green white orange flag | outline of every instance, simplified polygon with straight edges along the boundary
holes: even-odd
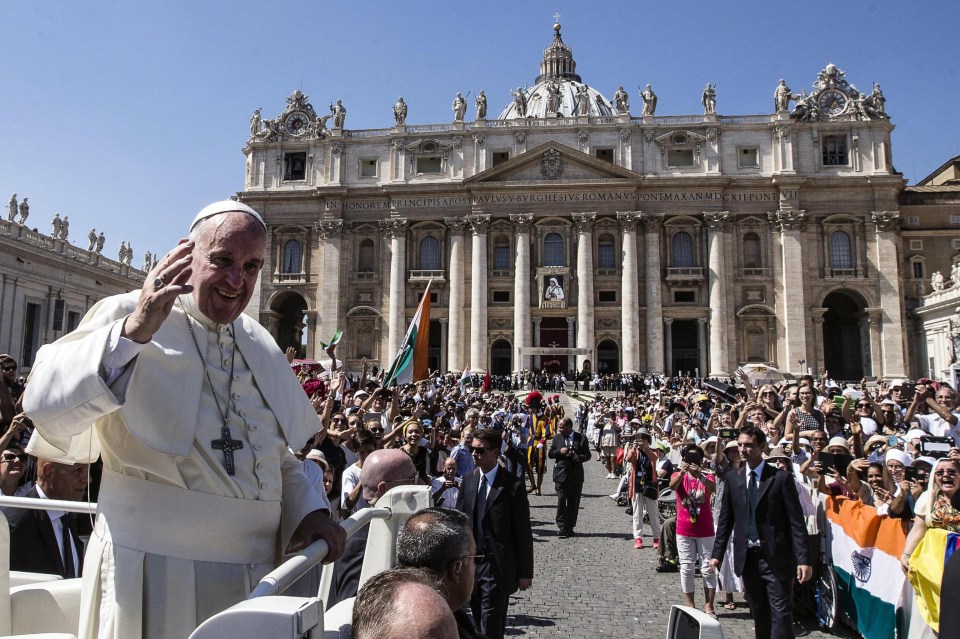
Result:
[[[337,328],[335,333],[329,344],[322,341],[320,343],[321,348],[325,351],[330,348],[335,347],[341,340],[343,333],[341,329]]]
[[[426,288],[417,311],[412,319],[399,350],[385,378],[384,387],[417,382],[429,378],[428,359],[430,311],[430,291],[431,279]]]

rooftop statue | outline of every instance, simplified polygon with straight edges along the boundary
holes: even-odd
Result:
[[[642,112],[642,116],[654,116],[657,108],[658,97],[652,89],[650,84],[647,84],[645,90],[642,91],[640,95],[644,103]]]
[[[485,95],[484,90],[480,90],[475,100],[476,108],[476,120],[482,120],[486,118],[487,110],[487,99]]]
[[[620,85],[614,95],[614,100],[618,113],[623,114],[629,114],[629,98],[627,93],[624,89],[623,85]]]
[[[401,95],[397,100],[393,108],[393,112],[396,126],[401,126],[405,125],[408,109]]]
[[[702,95],[702,103],[705,115],[711,115],[716,113],[716,93],[715,86],[711,85],[711,83],[707,83]]]
[[[460,92],[457,92],[454,100],[452,104],[452,109],[454,112],[454,121],[459,122],[463,122],[467,106],[467,102],[462,96]]]
[[[342,129],[344,125],[346,113],[346,108],[342,105],[342,101],[338,99],[335,104],[330,104],[330,110],[333,117],[333,127]]]

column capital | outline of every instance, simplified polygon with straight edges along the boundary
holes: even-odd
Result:
[[[659,233],[662,228],[664,219],[664,215],[655,213],[641,213],[641,219],[647,233]]]
[[[879,324],[882,318],[883,308],[871,307],[873,308],[864,308],[862,312],[863,312],[863,317],[868,320],[869,324]]]
[[[321,239],[340,239],[343,231],[343,220],[337,219],[333,220],[325,220],[317,222],[314,226],[314,228],[318,233]]]
[[[483,147],[485,143],[485,133],[481,132],[473,134],[473,138],[474,142],[477,147]]]
[[[883,232],[895,232],[899,230],[901,221],[900,211],[873,211],[871,214],[873,223],[876,225],[878,233]]]
[[[807,222],[804,210],[788,209],[780,209],[780,210],[768,213],[768,219],[774,230],[781,232],[799,230],[804,230]]]
[[[449,322],[449,318],[437,318],[437,321],[442,325],[447,325]]]
[[[826,308],[818,308],[810,308],[811,320],[816,324],[820,324],[824,322],[824,317],[828,309]]]
[[[571,216],[577,229],[580,233],[589,233],[591,232],[596,221],[597,214],[594,212],[581,212],[577,213],[571,213]]]
[[[487,214],[478,214],[476,215],[471,215],[466,218],[467,222],[470,226],[473,235],[481,235],[486,234],[489,228],[491,215]]]
[[[705,211],[703,214],[704,221],[709,230],[715,232],[726,232],[730,230],[733,220],[732,214],[728,211]]]
[[[509,218],[514,225],[515,229],[518,234],[529,233],[533,220],[533,214],[527,213],[523,213],[521,214],[510,214]]]
[[[639,211],[625,211],[616,213],[617,220],[619,221],[621,228],[625,232],[635,232],[640,224],[642,213]]]
[[[696,320],[698,324],[702,326],[706,325],[709,321],[707,317],[697,317]]]
[[[405,238],[407,229],[408,219],[406,218],[394,218],[380,221],[379,225],[391,239]]]
[[[663,323],[668,326],[672,325],[674,318],[666,317],[663,318]]]
[[[466,217],[445,217],[442,219],[452,234],[457,235],[462,234],[468,224]]]

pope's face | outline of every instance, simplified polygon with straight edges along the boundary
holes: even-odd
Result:
[[[228,324],[239,316],[251,298],[256,281],[263,264],[266,242],[263,227],[253,218],[245,213],[230,212],[208,219],[202,228],[193,253],[192,275],[189,281],[194,287],[193,294],[201,313],[218,324]]]

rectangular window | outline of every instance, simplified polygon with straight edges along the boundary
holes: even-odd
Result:
[[[496,166],[505,162],[510,159],[510,151],[496,151],[492,153],[492,166]]]
[[[671,167],[693,167],[694,165],[693,149],[669,149],[667,152],[667,164]]]
[[[284,181],[300,181],[305,180],[306,168],[306,152],[290,152],[284,154]]]
[[[616,270],[615,249],[613,243],[606,243],[600,242],[598,246],[597,263],[598,269],[605,270]]]
[[[950,215],[950,224],[953,225],[960,225],[960,215]]]
[[[498,245],[494,247],[493,271],[509,271],[511,268],[510,259],[511,257],[509,245]]]
[[[437,292],[431,292],[430,295],[430,303],[433,304],[438,304],[439,300],[439,293]]]
[[[598,292],[598,301],[602,303],[615,303],[617,300],[617,295],[615,290],[602,290]]]
[[[54,300],[54,308],[53,325],[52,327],[54,332],[59,332],[63,331],[65,310],[65,300],[61,299]]]
[[[912,271],[914,279],[924,279],[924,263],[920,261],[912,262]]]
[[[738,166],[741,168],[759,168],[759,153],[757,147],[740,147],[738,150]]]
[[[960,250],[960,239],[955,239],[951,240],[951,248],[955,250]]]
[[[923,250],[923,240],[910,240],[910,250],[914,251],[918,251]]]
[[[614,162],[614,152],[612,148],[599,148],[595,150],[595,157],[600,160],[612,163]]]
[[[492,299],[493,303],[510,303],[510,291],[503,291],[493,290],[492,293]]]
[[[79,324],[80,318],[80,313],[76,311],[69,311],[67,315],[67,332],[71,332],[75,330]]]
[[[674,303],[696,303],[696,291],[684,290],[686,291],[674,291]]]
[[[34,356],[39,346],[39,340],[41,332],[41,326],[42,316],[40,304],[32,303],[27,302],[25,312],[22,351],[20,362],[22,366],[32,366]]]
[[[919,225],[919,216],[909,216],[908,219],[908,225],[910,225],[914,226]]]
[[[416,158],[417,166],[417,174],[441,173],[442,161],[440,156],[421,156]]]
[[[848,165],[847,138],[845,135],[824,135],[822,141],[822,162],[824,166],[844,166]]]
[[[376,159],[360,159],[360,178],[373,178],[377,177],[378,173],[377,171],[378,167]]]

